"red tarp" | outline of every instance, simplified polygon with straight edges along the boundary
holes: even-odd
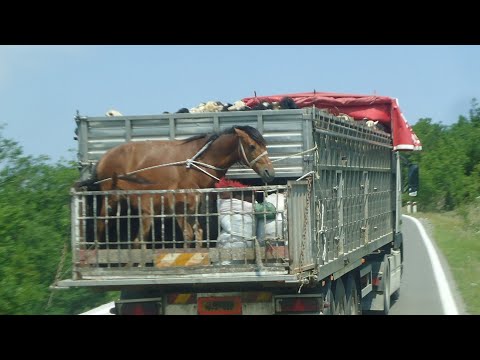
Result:
[[[258,104],[265,101],[272,102],[277,102],[286,97],[291,97],[299,108],[310,107],[314,106],[320,109],[327,109],[332,113],[337,115],[340,113],[346,114],[352,117],[356,120],[369,120],[378,121],[387,127],[389,131],[393,132],[393,146],[394,150],[421,150],[422,146],[420,141],[413,131],[411,127],[407,122],[400,110],[397,99],[384,96],[343,94],[320,92],[312,92],[308,93],[302,93],[278,95],[251,97],[242,99],[248,107],[253,107]]]

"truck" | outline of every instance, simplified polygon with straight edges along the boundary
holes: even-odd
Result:
[[[121,291],[111,310],[111,314],[200,315],[277,315],[292,314],[355,315],[373,311],[388,314],[392,298],[399,296],[404,258],[401,213],[403,189],[401,151],[421,150],[421,143],[401,113],[397,99],[383,96],[324,93],[314,92],[245,98],[241,100],[252,109],[255,104],[278,102],[287,96],[296,104],[290,109],[183,113],[166,113],[158,115],[113,116],[76,116],[79,181],[91,179],[96,163],[108,149],[128,141],[183,139],[200,134],[219,132],[232,126],[247,125],[257,128],[267,142],[268,154],[275,167],[275,180],[265,185],[255,172],[238,164],[228,170],[226,178],[243,183],[242,187],[219,187],[203,189],[155,190],[152,195],[195,192],[202,195],[205,204],[195,215],[205,227],[202,246],[185,244],[174,220],[187,214],[160,211],[151,215],[155,223],[148,244],[140,248],[131,243],[139,226],[140,215],[129,199],[144,192],[114,190],[104,193],[80,187],[71,188],[71,233],[72,265],[71,278],[58,281],[54,288],[86,287],[101,291]],[[100,217],[96,207],[109,196],[123,196],[123,208]],[[95,230],[98,221],[106,221],[107,240],[103,242],[96,237]],[[273,203],[273,210],[256,211],[247,200],[248,196],[257,204]],[[221,234],[236,238],[236,243],[220,243]],[[220,199],[230,204],[221,211]],[[412,180],[412,184],[418,184],[418,170]]]

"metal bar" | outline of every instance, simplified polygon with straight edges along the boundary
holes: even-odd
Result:
[[[165,213],[165,206],[164,202],[165,198],[162,194],[161,196],[161,213],[162,217],[160,218],[161,224],[161,236],[162,242],[161,240],[162,249],[165,245],[165,240],[166,242],[165,235],[165,217],[163,216]]]
[[[57,288],[70,287],[116,287],[132,285],[136,285],[140,286],[144,285],[195,284],[213,284],[220,283],[224,284],[229,283],[244,284],[259,283],[275,283],[273,284],[283,283],[298,284],[299,281],[295,275],[280,274],[270,273],[266,271],[261,272],[253,271],[250,273],[235,274],[233,277],[231,273],[222,274],[217,272],[215,276],[207,277],[201,274],[196,274],[188,277],[176,276],[171,276],[164,278],[151,278],[145,277],[117,279],[119,278],[109,278],[94,280],[89,279],[76,281],[68,280],[61,280],[58,284]]]
[[[349,139],[359,142],[370,144],[390,149],[393,149],[393,146],[390,144],[386,144],[371,140],[364,139],[360,139],[356,137],[348,135],[338,133],[321,129],[315,128],[315,132],[331,136],[338,138]]]
[[[199,189],[188,189],[166,190],[122,190],[94,191],[80,191],[72,190],[72,194],[99,195],[120,195],[139,194],[137,195],[146,194],[174,194],[197,193],[217,193],[226,191],[231,190],[238,190],[238,188],[203,188]],[[270,192],[271,191],[275,191],[276,189],[283,190],[287,190],[287,185],[269,185],[265,186],[250,186],[243,188],[243,190],[264,191]]]
[[[151,248],[152,256],[156,246],[155,221],[155,219],[154,202],[151,194],[149,198],[150,200],[150,211],[151,231]]]
[[[126,142],[131,141],[132,137],[132,127],[131,120],[128,118],[126,118],[125,121],[125,140],[128,141]]]
[[[131,238],[132,232],[131,222],[132,218],[131,207],[131,200],[130,196],[127,196],[127,235],[128,249],[131,250],[132,248],[132,236]],[[132,259],[130,257],[129,260],[128,258],[130,265],[132,263]]]

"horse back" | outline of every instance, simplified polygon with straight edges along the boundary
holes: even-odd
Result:
[[[117,182],[117,189],[131,190],[132,189],[170,189],[191,187],[196,188],[189,180],[190,176],[186,173],[187,170],[184,164],[172,164],[184,161],[194,155],[198,149],[198,145],[177,140],[169,140],[167,141],[153,141],[131,142],[125,143],[111,149],[105,153],[98,163],[97,168],[97,179],[105,179],[120,176]],[[130,181],[132,184],[127,184],[129,181],[121,179],[121,175],[133,174],[134,177],[140,181]],[[105,191],[109,183],[111,187],[111,182],[106,182]],[[140,186],[138,183],[144,183]]]

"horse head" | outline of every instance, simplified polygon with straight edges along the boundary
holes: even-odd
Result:
[[[275,171],[272,163],[269,158],[266,146],[266,142],[265,140],[258,130],[250,126],[238,126],[234,129],[239,139],[239,156],[242,163],[251,168],[261,177],[263,181],[268,183],[274,179],[275,175]]]

